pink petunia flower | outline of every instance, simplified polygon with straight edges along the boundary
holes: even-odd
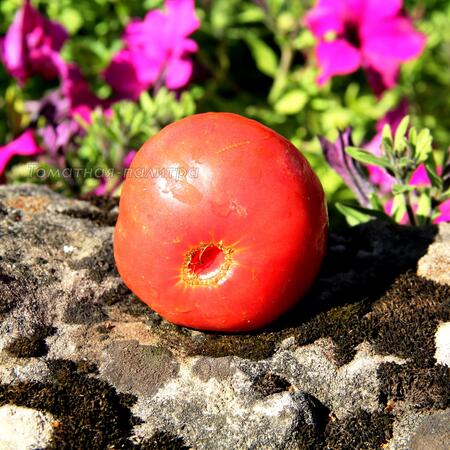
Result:
[[[419,165],[419,166],[414,172],[411,177],[408,184],[420,187],[423,186],[430,186],[431,184],[429,177],[426,171],[425,165],[423,163]]]
[[[23,6],[18,11],[14,20],[0,46],[0,56],[9,73],[16,78],[22,85],[31,75],[38,74],[47,79],[55,78],[59,75],[61,68],[64,64],[59,52],[68,36],[66,30],[59,24],[48,19],[40,14],[38,10],[31,6],[30,0],[25,0]]]
[[[44,151],[36,144],[32,130],[26,130],[24,133],[14,140],[5,145],[0,147],[0,175],[4,173],[7,165],[11,158],[16,155],[27,156],[38,155]]]
[[[125,156],[123,160],[122,164],[125,169],[129,168],[137,152],[136,150],[130,150]]]
[[[440,204],[438,208],[440,213],[438,217],[434,220],[434,223],[437,224],[443,222],[450,222],[450,199],[449,199]]]
[[[68,63],[61,69],[61,89],[64,96],[69,100],[70,108],[70,112],[73,117],[79,115],[86,123],[91,124],[91,112],[98,106],[102,106],[101,100],[93,93],[78,66],[72,63]]]
[[[420,55],[425,45],[425,36],[414,29],[410,20],[402,12],[402,0],[318,0],[317,4],[306,16],[306,25],[319,40],[316,50],[316,55],[321,71],[317,82],[322,85],[335,75],[349,74],[362,67],[368,71],[371,81],[376,80],[376,91],[395,86],[400,64]]]
[[[443,202],[438,206],[439,214],[433,221],[434,225],[443,222],[450,222],[450,199]],[[424,172],[425,170],[424,166],[420,166],[413,175],[417,177],[416,180],[419,184],[414,185],[421,186],[419,185],[426,186],[425,179],[421,179],[423,175],[422,169]],[[390,215],[392,212],[393,200],[391,197],[384,205],[385,212]],[[408,224],[408,218],[406,214],[405,214],[400,221],[401,224]],[[418,207],[417,203],[414,203],[412,206],[414,213]],[[427,174],[425,178],[428,178]],[[418,175],[415,174],[418,173]],[[411,183],[409,184],[415,184]]]
[[[422,162],[414,172],[411,177],[409,183],[410,184],[418,187],[431,186],[431,182],[430,180],[424,164]],[[432,221],[436,224],[442,222],[450,222],[450,200],[447,200],[438,205],[439,215]],[[442,167],[437,167],[437,171],[438,175],[442,175]]]
[[[150,11],[143,20],[135,20],[129,23],[123,37],[126,46],[116,54],[104,74],[106,80],[120,97],[134,99],[138,97],[140,93],[157,83],[163,83],[170,89],[179,89],[185,86],[191,77],[193,66],[190,55],[198,50],[196,42],[188,38],[200,25],[199,21],[195,14],[194,0],[165,0],[165,11],[157,10]]]

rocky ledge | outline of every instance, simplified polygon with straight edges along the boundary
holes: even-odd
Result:
[[[44,187],[24,186],[0,187],[0,449],[73,448],[314,449],[447,449],[450,441],[450,286],[450,224],[414,229],[375,222],[330,234],[327,258],[315,286],[298,307],[270,327],[253,334],[231,335],[193,331],[167,323],[133,296],[121,282],[114,265],[111,239],[118,206],[113,202],[86,202],[62,198]]]

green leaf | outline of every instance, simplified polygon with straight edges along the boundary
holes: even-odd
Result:
[[[278,15],[276,23],[277,24],[277,28],[281,33],[285,34],[292,33],[298,26],[298,17],[290,11],[284,11]]]
[[[387,168],[391,168],[391,165],[389,161],[386,157],[378,157],[360,148],[352,147],[346,147],[345,151],[351,156],[355,159],[363,163],[375,165],[381,167]]]
[[[140,95],[139,100],[140,104],[143,110],[147,112],[152,113],[154,112],[154,102],[153,100],[147,91],[145,91]]]
[[[61,16],[60,14],[59,21],[63,24],[70,34],[74,34],[80,29],[83,24],[83,17],[80,12],[76,9],[71,7],[65,7],[62,11]]]
[[[412,127],[411,127],[409,131],[408,138],[411,145],[415,147],[416,146],[417,138],[417,132],[416,128]]]
[[[252,4],[246,4],[244,11],[237,16],[237,18],[239,23],[248,23],[263,22],[265,18],[264,12],[262,8],[256,5]]]
[[[419,198],[418,205],[416,212],[416,215],[418,219],[420,224],[424,224],[429,222],[430,220],[432,209],[431,196],[429,190],[422,192]]]
[[[415,157],[419,162],[423,162],[427,160],[432,151],[432,137],[429,130],[425,128],[420,131],[418,135],[415,150]]]
[[[393,140],[391,128],[389,124],[385,124],[382,131],[382,144],[384,149],[388,150],[393,148]]]
[[[369,209],[352,204],[348,203],[338,202],[335,205],[339,212],[341,212],[345,217],[347,221],[351,226],[366,222],[375,218],[377,218],[385,221],[392,222],[392,219],[385,213],[381,211]]]
[[[277,56],[272,48],[268,45],[261,39],[253,35],[248,35],[245,39],[249,47],[256,64],[258,70],[267,75],[271,77],[274,77],[277,71],[278,65],[278,60]]]
[[[392,216],[397,223],[401,222],[406,213],[406,209],[405,200],[403,194],[398,194],[394,196],[391,213]]]
[[[141,128],[143,121],[144,123],[145,117],[143,111],[137,111],[133,118],[131,120],[129,127],[129,132],[132,136],[133,135],[137,134]]]
[[[371,192],[370,194],[369,192],[369,199],[371,206],[373,210],[377,210],[383,212],[384,212],[384,206],[382,201],[375,192]]]
[[[337,210],[342,213],[350,226],[352,226],[367,222],[373,219],[367,214],[360,212],[357,208],[352,205],[348,205],[341,203],[336,203],[335,205]]]
[[[399,124],[395,133],[394,147],[396,151],[401,152],[406,148],[406,143],[405,136],[410,122],[410,118],[409,116],[405,116]]]
[[[442,178],[438,175],[434,166],[434,164],[430,163],[427,160],[427,163],[425,163],[425,168],[429,178],[432,186],[438,188],[436,189],[442,190],[443,188],[443,182]]]
[[[408,185],[395,184],[392,188],[392,193],[395,195],[401,194],[413,191],[415,188],[415,186]]]
[[[440,197],[440,201],[443,202],[450,199],[450,189],[448,189],[441,193]]]
[[[308,96],[303,90],[297,89],[287,93],[280,98],[274,105],[275,111],[279,113],[288,115],[293,114],[300,112],[308,101]]]

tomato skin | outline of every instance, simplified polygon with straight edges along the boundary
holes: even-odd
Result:
[[[197,329],[230,332],[248,331],[267,325],[293,306],[309,288],[317,275],[325,250],[328,223],[324,194],[320,182],[301,153],[286,139],[257,122],[231,113],[205,113],[191,116],[171,124],[146,141],[135,157],[123,186],[114,238],[114,254],[119,272],[126,285],[144,302],[170,322]],[[215,264],[219,269],[218,281],[208,272]],[[196,270],[206,274],[206,279],[197,279]],[[222,264],[227,257],[228,266]],[[167,176],[175,171],[177,176]]]

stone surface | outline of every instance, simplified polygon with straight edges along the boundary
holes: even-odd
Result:
[[[450,441],[450,409],[436,412],[431,414],[407,415],[399,420],[394,427],[393,437],[389,445],[390,450],[448,450]]]
[[[418,273],[419,275],[434,281],[445,284],[450,285],[450,223],[441,223],[439,226],[439,231],[435,239],[435,242],[430,246],[426,255],[419,260],[418,269]]]
[[[0,406],[26,407],[53,417],[57,421],[47,447],[116,448],[273,449],[376,448],[399,445],[400,440],[433,447],[444,427],[433,419],[450,407],[448,355],[445,323],[450,322],[450,287],[440,278],[439,284],[416,275],[417,262],[427,260],[428,267],[437,267],[432,242],[444,243],[449,230],[444,226],[413,229],[374,222],[330,234],[328,253],[319,278],[309,294],[294,310],[266,329],[251,334],[229,335],[194,331],[167,323],[132,295],[119,279],[113,260],[112,235],[117,208],[114,202],[87,202],[63,198],[40,186],[7,186],[0,189]]]
[[[5,450],[31,450],[47,446],[51,437],[53,429],[52,425],[53,419],[50,415],[28,408],[19,407],[11,405],[5,405],[0,408],[0,449]]]
[[[445,323],[441,323],[438,327],[435,338],[436,351],[435,356],[437,362],[443,365],[450,366],[450,321]]]

